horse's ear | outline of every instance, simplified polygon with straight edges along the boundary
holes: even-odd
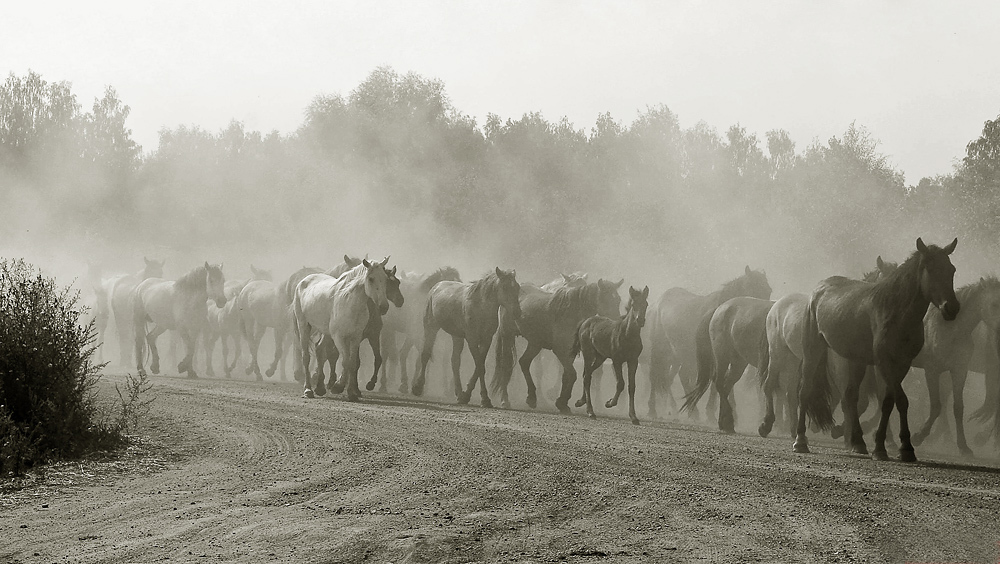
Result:
[[[952,241],[953,242],[943,249],[946,255],[949,255],[956,249],[958,240],[957,237]]]
[[[748,264],[745,267],[745,273],[746,275],[750,275],[751,274],[751,270]]]
[[[345,254],[343,258],[345,263],[346,264],[350,264],[352,261],[349,255]]]
[[[502,278],[503,277],[503,273],[499,267],[495,267],[495,273],[498,278]]]
[[[382,266],[384,267],[387,263],[390,257],[391,256],[386,256],[381,263]]]
[[[512,280],[516,279],[516,269],[512,269],[510,275],[510,277]]]
[[[926,246],[923,242],[921,238],[918,237],[916,241],[916,246],[917,250],[923,254],[927,254],[928,250]]]
[[[395,266],[389,271],[389,275],[391,276],[395,276],[397,270],[397,266]]]
[[[370,264],[366,257],[365,259],[362,259],[362,264],[367,268],[371,268],[371,262]]]
[[[210,268],[210,266],[208,262],[206,261],[205,260],[204,267],[206,270]]]
[[[624,282],[624,278],[622,278],[619,282],[615,283],[615,289],[616,289],[620,288],[623,284]]]
[[[561,272],[560,273],[561,278],[562,276],[563,281],[568,283],[570,281],[570,277],[565,274]]]
[[[877,268],[880,270],[884,270],[885,266],[885,264],[881,256],[879,255],[876,260]]]
[[[145,264],[147,265],[151,265],[153,261],[151,261],[146,257],[144,255],[143,259]]]
[[[980,282],[982,283],[985,282],[985,277],[981,276],[980,278]]]
[[[645,286],[642,293],[643,293],[644,298],[648,298],[649,293],[649,289],[648,285],[646,286]]]

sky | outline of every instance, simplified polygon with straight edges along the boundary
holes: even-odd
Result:
[[[128,124],[147,153],[156,149],[159,130],[188,124],[216,132],[235,119],[254,131],[291,133],[302,123],[306,106],[318,94],[348,94],[379,65],[442,80],[454,107],[484,123],[488,112],[515,119],[536,110],[552,122],[564,117],[588,133],[604,111],[627,125],[649,106],[666,104],[686,129],[703,120],[721,133],[737,122],[764,142],[768,129],[787,129],[800,151],[813,141],[842,135],[852,122],[867,128],[891,163],[914,185],[923,177],[949,173],[969,142],[980,136],[984,122],[1000,115],[1000,36],[995,30],[1000,3],[943,2],[567,1],[446,1],[272,2],[244,0],[117,2],[105,1],[51,2],[46,0],[5,5],[0,23],[0,73],[24,75],[30,68],[49,81],[69,81],[86,111],[109,84],[132,109]]]

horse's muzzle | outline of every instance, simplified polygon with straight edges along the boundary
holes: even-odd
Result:
[[[960,310],[960,303],[956,300],[946,302],[941,309],[942,316],[946,321],[950,321],[955,320]]]
[[[228,300],[224,297],[220,298],[222,299],[214,299],[215,303],[218,308],[222,308],[226,305],[227,301]]]
[[[380,305],[379,310],[381,315],[386,315],[389,310],[389,303],[388,301],[383,304]]]

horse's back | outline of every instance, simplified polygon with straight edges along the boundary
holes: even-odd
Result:
[[[772,348],[783,347],[787,349],[800,361],[803,357],[802,342],[805,317],[809,302],[809,296],[799,293],[793,293],[780,298],[773,304],[768,313],[766,323],[769,343]]]
[[[762,299],[749,297],[737,297],[726,301],[715,310],[709,325],[710,333],[714,346],[721,342],[728,342],[732,349],[755,367],[758,359],[760,347],[766,331],[766,318],[774,302]]]
[[[815,317],[816,328],[831,349],[848,360],[870,364],[874,364],[873,305],[873,284],[840,276],[834,276],[821,281],[811,294],[808,306]]]
[[[655,322],[659,335],[653,338],[666,339],[678,351],[686,350],[693,354],[695,335],[698,325],[705,313],[705,303],[708,298],[679,287],[670,289],[663,293],[657,301],[655,309]]]

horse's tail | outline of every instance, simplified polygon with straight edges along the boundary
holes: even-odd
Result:
[[[499,323],[496,335],[495,360],[496,364],[490,384],[491,393],[499,394],[506,390],[512,377],[514,367],[516,324],[512,317],[503,306],[498,309]]]
[[[765,385],[768,377],[770,357],[769,350],[769,342],[767,330],[767,324],[765,321],[765,326],[759,343],[758,360],[757,368],[759,385],[762,389],[766,387]]]
[[[803,332],[803,357],[799,404],[809,418],[823,431],[831,429],[833,425],[832,388],[828,368],[828,348],[819,333],[815,299],[810,299],[806,312],[806,317]],[[814,358],[814,367],[810,367],[805,364],[805,359]]]
[[[138,285],[131,293],[129,299],[132,312],[132,328],[134,335],[134,350],[137,369],[142,369],[145,365],[145,352],[147,347],[146,336],[146,332],[147,326],[146,321],[147,315],[140,294]]]
[[[574,360],[580,353],[581,349],[581,341],[580,336],[583,325],[587,320],[586,318],[577,325],[577,326],[574,332],[574,336],[572,345],[571,350],[571,356]],[[585,361],[586,364],[586,358]]]
[[[686,410],[694,407],[707,391],[716,378],[716,362],[710,335],[710,322],[715,312],[714,308],[704,316],[698,325],[695,336],[696,354],[698,370],[698,376],[695,388],[685,396],[685,402],[682,409]]]

